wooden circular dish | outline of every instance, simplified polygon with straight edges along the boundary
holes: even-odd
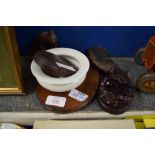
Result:
[[[42,105],[46,107],[45,108],[51,111],[59,113],[67,113],[79,110],[89,103],[93,98],[97,89],[99,81],[99,72],[95,69],[92,67],[91,66],[87,74],[85,81],[78,87],[76,89],[83,93],[88,95],[88,97],[85,101],[81,101],[81,102],[74,99],[68,96],[69,92],[63,92],[59,93],[55,92],[52,92],[44,88],[39,85],[38,84],[36,92],[39,100]],[[60,107],[48,105],[45,104],[46,100],[49,95],[62,97],[66,97],[66,102],[64,107]]]

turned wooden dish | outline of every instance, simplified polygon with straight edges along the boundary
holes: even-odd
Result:
[[[72,98],[68,96],[69,92],[63,92],[57,93],[59,92],[53,92],[46,89],[39,85],[38,84],[36,92],[39,100],[42,105],[48,110],[58,113],[67,113],[79,110],[88,104],[93,98],[96,92],[98,86],[99,80],[99,72],[95,69],[91,67],[90,68],[87,74],[85,81],[78,87],[76,89],[81,92],[88,95],[88,97],[85,101],[81,101],[81,102]],[[66,103],[64,107],[59,107],[48,105],[45,104],[46,100],[49,95],[62,97],[66,97]]]

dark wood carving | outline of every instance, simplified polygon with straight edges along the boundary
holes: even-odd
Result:
[[[133,88],[130,85],[130,80],[127,72],[123,70],[109,57],[108,58],[108,53],[106,49],[104,48],[90,48],[88,51],[88,55],[91,63],[97,67],[101,72],[102,76],[97,96],[97,100],[99,104],[103,109],[104,110],[112,114],[120,114],[126,111],[132,100],[134,96]]]
[[[43,32],[40,32],[36,38],[33,44],[33,50],[36,51],[41,50],[45,50],[57,47],[57,38],[54,32],[55,31],[47,31]]]
[[[34,58],[35,62],[40,66],[43,71],[44,72],[48,75],[54,77],[67,77],[72,75],[78,71],[78,67],[68,60],[64,58],[66,57],[59,56],[48,52],[45,51],[45,50],[41,50],[37,52],[36,51]],[[71,68],[71,69],[64,67],[62,66],[66,66]]]
[[[90,61],[94,66],[101,71],[105,72],[103,73],[112,72],[116,65],[113,61],[113,60],[108,57],[108,53],[107,49],[99,47],[94,47],[89,49],[88,50],[88,57]]]

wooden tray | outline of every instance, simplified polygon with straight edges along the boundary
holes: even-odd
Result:
[[[76,89],[88,95],[88,98],[84,101],[81,102],[74,99],[68,96],[69,92],[64,92],[60,93],[56,92],[52,92],[46,89],[39,85],[37,87],[36,92],[38,97],[41,104],[45,106],[45,108],[51,111],[59,113],[67,113],[79,110],[80,109],[89,103],[93,98],[97,89],[99,82],[99,73],[95,68],[91,67],[90,68],[87,74],[85,81],[78,87]],[[66,103],[64,107],[58,107],[44,104],[47,98],[49,95],[55,96],[66,97]]]

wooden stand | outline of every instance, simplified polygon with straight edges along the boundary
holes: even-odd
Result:
[[[80,109],[89,103],[93,98],[97,89],[99,82],[99,72],[95,69],[91,67],[90,68],[87,74],[85,81],[78,87],[76,89],[88,95],[88,98],[84,101],[81,102],[74,99],[68,96],[69,92],[64,92],[60,93],[56,92],[52,92],[46,89],[39,85],[38,84],[37,88],[36,92],[38,97],[41,104],[45,106],[45,108],[51,111],[59,113],[66,113],[76,111]],[[47,98],[49,95],[62,97],[66,97],[66,103],[64,107],[59,107],[46,105],[45,102]]]

